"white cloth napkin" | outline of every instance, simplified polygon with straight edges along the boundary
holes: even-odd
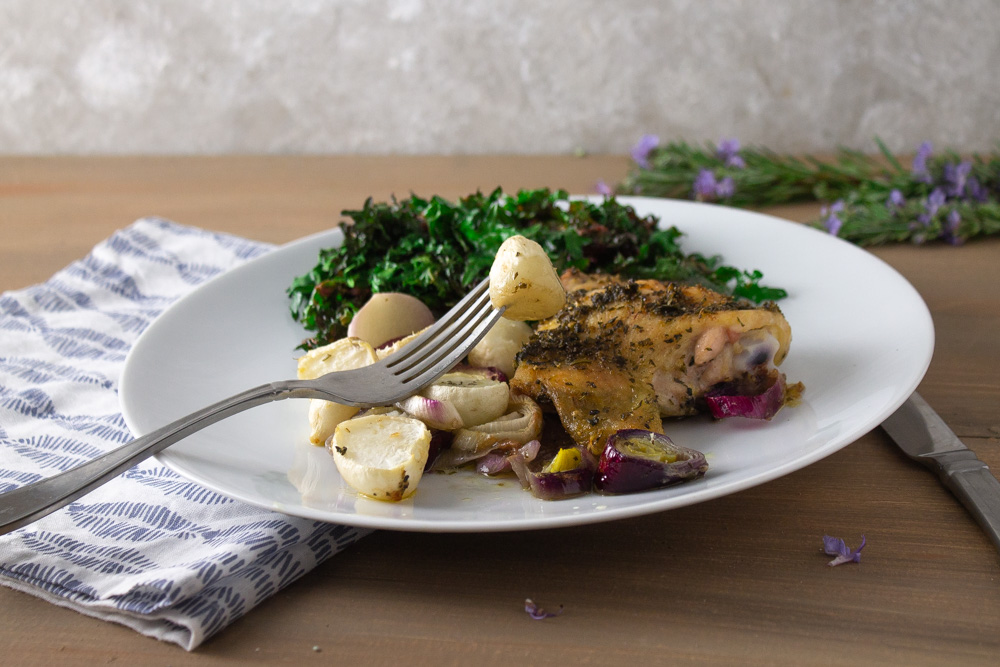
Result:
[[[184,479],[156,462],[146,461],[56,513],[0,538],[0,583],[95,617],[122,623],[142,633],[192,649],[268,597],[364,535],[369,531],[285,516],[237,502]],[[76,466],[132,438],[119,411],[117,384],[125,357],[136,338],[163,309],[205,280],[271,249],[268,245],[148,218],[118,232],[45,283],[0,295],[0,493]]]

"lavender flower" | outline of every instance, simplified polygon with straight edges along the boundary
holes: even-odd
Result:
[[[927,198],[924,202],[925,212],[919,215],[917,219],[924,227],[930,226],[932,219],[937,213],[940,208],[945,204],[947,198],[942,188],[936,187]]]
[[[699,171],[693,185],[693,195],[695,199],[702,201],[714,198],[716,191],[718,185],[714,174],[710,169],[704,168]]]
[[[893,189],[890,193],[886,204],[887,208],[893,209],[895,208],[899,208],[905,205],[905,199],[902,193],[899,189]]]
[[[835,214],[830,214],[824,221],[824,225],[828,232],[833,236],[837,236],[843,225],[843,221]]]
[[[650,169],[649,157],[651,153],[659,144],[659,136],[646,134],[642,136],[638,142],[632,149],[630,154],[633,160],[641,167],[645,169]]]
[[[724,160],[738,152],[741,146],[739,140],[735,138],[725,138],[720,140],[717,149],[717,154],[720,159]]]
[[[952,209],[949,213],[946,219],[946,228],[950,231],[956,231],[961,220],[961,217],[957,209]]]
[[[920,145],[912,163],[912,174],[919,181],[927,183],[931,182],[932,178],[927,168],[927,159],[931,156],[932,146],[929,141],[925,141]]]
[[[556,612],[547,612],[536,605],[531,598],[527,598],[525,601],[525,610],[533,620],[541,620],[557,616],[562,613],[563,609],[561,604]]]
[[[953,197],[960,197],[964,195],[966,188],[966,183],[972,168],[972,163],[968,161],[963,161],[957,165],[950,163],[945,164],[943,176],[946,186],[946,194]]]
[[[595,191],[599,194],[606,196],[610,196],[614,193],[612,189],[603,179],[599,179],[595,185]]]
[[[825,206],[821,208],[821,215],[825,216],[829,214],[842,212],[845,207],[843,200],[838,199],[832,204],[828,207]]]
[[[986,203],[989,198],[989,193],[987,188],[981,184],[979,180],[973,176],[966,181],[966,191],[970,199],[979,203]]]
[[[844,204],[842,200],[836,200],[829,208],[825,207],[821,210],[821,215],[824,216],[824,226],[831,235],[837,236],[843,224],[843,222],[837,214],[844,210]]]
[[[958,234],[958,230],[961,220],[961,216],[956,209],[952,209],[947,215],[946,220],[941,237],[953,245],[960,245],[963,240]]]
[[[740,168],[744,168],[746,165],[744,160],[738,153],[740,149],[740,143],[738,139],[732,138],[727,139],[721,139],[717,147],[716,157],[728,167]]]
[[[946,195],[942,188],[936,187],[927,198],[925,205],[926,211],[929,216],[933,217],[937,212],[946,202]]]
[[[733,179],[730,177],[726,177],[716,184],[715,195],[717,199],[724,199],[732,196],[735,192],[735,185]]]
[[[735,185],[734,180],[730,177],[725,177],[721,180],[717,180],[716,176],[713,171],[707,168],[702,168],[695,179],[692,190],[692,197],[699,201],[712,201],[718,199],[723,199],[731,197],[735,192]]]
[[[823,536],[824,552],[828,555],[837,556],[827,564],[831,567],[850,562],[860,563],[861,552],[866,543],[866,539],[863,534],[861,544],[855,551],[848,548],[842,539],[829,536]]]

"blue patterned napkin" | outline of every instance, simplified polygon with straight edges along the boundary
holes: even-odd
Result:
[[[268,597],[364,535],[369,531],[290,517],[240,503],[196,485],[150,459],[60,511],[0,539],[0,583],[95,617],[122,623],[142,633],[192,649]],[[120,231],[43,284],[0,295],[0,493],[73,467],[131,439],[119,409],[116,385],[127,353],[138,335],[164,308],[205,280],[271,249],[268,245],[149,218]]]

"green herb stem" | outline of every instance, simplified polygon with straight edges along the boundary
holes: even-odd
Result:
[[[617,193],[676,198],[691,198],[742,207],[764,207],[790,203],[814,201],[825,203],[828,208],[812,224],[862,246],[907,241],[918,243],[938,239],[958,244],[972,238],[1000,233],[1000,156],[995,154],[964,159],[952,150],[932,156],[929,143],[920,147],[911,169],[907,167],[877,138],[878,153],[872,156],[853,149],[840,149],[830,159],[784,155],[759,147],[739,148],[735,141],[698,147],[680,141],[659,146],[653,137],[645,137],[647,149],[636,156],[636,162],[626,179],[616,189]]]

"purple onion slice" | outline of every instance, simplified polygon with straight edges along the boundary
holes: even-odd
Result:
[[[784,404],[785,392],[784,376],[780,373],[776,380],[764,391],[755,395],[746,395],[738,394],[726,395],[710,394],[705,396],[705,400],[714,418],[720,419],[734,416],[755,419],[769,420],[777,413]]]
[[[409,415],[423,422],[432,429],[454,430],[462,427],[462,419],[454,405],[450,401],[432,399],[419,395],[413,395],[396,403],[395,406]]]
[[[638,429],[621,430],[610,436],[600,459],[593,484],[597,490],[610,494],[622,494],[639,492],[663,487],[704,475],[709,467],[704,454],[695,450],[675,445],[670,438],[662,434]]]
[[[536,457],[540,449],[540,441],[536,439],[518,447],[512,452],[508,449],[500,449],[492,451],[476,461],[476,471],[485,476],[494,476],[506,473],[513,472],[512,460],[516,457],[521,464],[526,465]]]
[[[437,429],[431,429],[431,437],[428,458],[424,468],[425,472],[432,469],[436,460],[450,447],[453,437],[453,433],[448,431]]]
[[[511,467],[525,488],[538,498],[546,500],[556,500],[586,494],[592,490],[594,477],[597,466],[597,459],[585,448],[573,447],[573,454],[577,461],[576,467],[554,471],[551,468],[552,462],[540,469],[529,464],[518,452],[510,458]],[[566,450],[561,450],[556,458],[565,457]]]

